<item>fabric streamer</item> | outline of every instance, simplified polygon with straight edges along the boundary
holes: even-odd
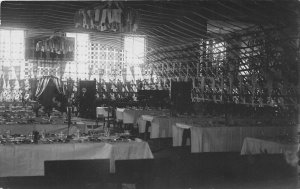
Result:
[[[82,10],[81,13],[83,17],[83,22],[82,27],[88,29],[89,29],[88,21],[86,11],[84,10]]]

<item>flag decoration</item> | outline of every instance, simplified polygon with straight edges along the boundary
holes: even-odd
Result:
[[[100,5],[90,8],[85,9],[81,9],[76,12],[74,16],[74,24],[75,28],[78,28],[102,32],[135,32],[138,28],[139,15],[137,11],[131,8],[125,8],[121,2],[105,2]]]
[[[55,33],[55,34],[50,36],[39,38],[34,38],[26,39],[26,40],[25,44],[26,48],[25,58],[28,59],[41,60],[39,59],[46,60],[61,60],[72,61],[74,60],[75,40],[74,38],[68,37],[63,36],[63,34],[59,34]]]

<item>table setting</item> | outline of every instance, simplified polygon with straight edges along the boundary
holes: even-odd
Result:
[[[136,138],[125,132],[120,133],[108,128],[105,129],[101,132],[89,134],[83,133],[78,130],[70,128],[71,133],[66,133],[65,131],[61,131],[54,133],[49,133],[42,130],[38,131],[36,130],[26,135],[18,134],[12,134],[8,131],[0,135],[0,177],[13,176],[35,176],[44,174],[44,161],[49,160],[61,160],[84,159],[111,159],[111,172],[115,171],[114,162],[115,160],[124,159],[137,159],[154,158],[148,144],[140,139]]]

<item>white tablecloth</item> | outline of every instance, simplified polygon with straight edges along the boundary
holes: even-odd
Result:
[[[138,117],[143,114],[144,110],[127,109],[125,109],[123,113],[123,123],[126,124],[132,124],[136,123]]]
[[[99,115],[103,115],[104,117],[108,117],[108,109],[110,108],[106,107],[97,107],[96,110],[96,115],[98,116]]]
[[[299,145],[294,143],[287,143],[269,140],[267,139],[260,139],[256,138],[246,137],[244,140],[243,145],[241,151],[241,155],[256,154],[268,153],[269,154],[284,154],[287,162],[292,165],[297,165],[299,159],[297,154],[299,150]]]
[[[80,143],[58,144],[46,144],[36,145],[32,144],[26,145],[8,145],[0,146],[0,177],[15,176],[35,176],[44,175],[44,160],[58,160],[103,159],[110,159],[110,171],[115,173],[115,160],[134,159],[150,159],[154,157],[147,143],[145,142],[121,142],[119,143],[112,144],[104,143]]]
[[[66,124],[60,125],[62,124],[13,124],[9,125],[0,125],[0,134],[4,134],[9,130],[11,134],[20,134],[27,135],[33,131],[39,131],[37,132],[45,131],[48,133],[52,133],[67,132],[68,128],[68,125]],[[71,126],[79,129],[81,133],[86,133],[87,131],[86,124],[85,123],[74,125]]]
[[[240,152],[243,144],[243,140],[247,137],[258,137],[263,135],[268,137],[277,136],[284,132],[286,132],[291,136],[296,133],[296,127],[286,127],[288,126],[281,127],[277,126],[271,127],[251,126],[247,127],[243,126],[244,127],[231,127],[223,126],[221,127],[207,126],[199,124],[191,124],[191,152]],[[173,124],[173,146],[181,146],[182,137],[183,129]]]
[[[143,115],[141,116],[144,121],[148,121],[152,122],[153,118],[154,120],[154,115]]]
[[[184,123],[176,123],[176,127],[184,129],[190,129],[192,126],[190,124]]]
[[[153,114],[160,115],[158,114],[162,115],[163,113],[166,114],[168,113],[168,110],[149,110],[133,109],[125,109],[123,112],[123,123],[126,124],[133,124],[137,123],[138,119],[141,115],[151,115]]]
[[[125,108],[117,108],[116,111],[116,119],[120,121],[124,120],[123,119],[123,114],[125,110]]]
[[[241,151],[241,155],[250,154],[254,154],[269,153],[273,154],[274,153],[284,153],[288,151],[295,152],[298,150],[298,144],[284,143],[279,142],[265,139],[260,139],[256,138],[246,137],[244,140],[243,145]]]
[[[177,121],[172,123],[172,132],[173,142],[173,146],[181,146],[182,144],[182,137],[184,129],[189,129],[194,126],[196,125],[200,126],[206,126],[208,125],[207,120],[206,118],[201,116],[202,117],[184,117],[178,118],[175,120]],[[190,145],[190,142],[185,145]]]
[[[183,121],[181,122],[195,121],[201,119],[201,117],[175,117],[156,115],[142,115],[138,120],[139,133],[145,133],[146,121],[150,121],[151,122],[151,126],[149,129],[150,134],[150,138],[166,138],[170,137],[170,139],[173,135],[171,134],[173,133],[172,129],[172,125],[176,124],[176,122],[178,122]]]
[[[144,133],[145,131],[146,125],[146,121],[150,121],[151,122],[151,126],[150,126],[148,131],[150,132],[150,138],[165,138],[172,137],[172,129],[171,125],[173,120],[170,117],[166,116],[161,116],[147,115],[143,115],[145,116],[141,116],[138,120],[139,133]]]

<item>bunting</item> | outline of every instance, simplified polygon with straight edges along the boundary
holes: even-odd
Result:
[[[75,28],[78,28],[102,32],[135,32],[138,28],[139,15],[137,11],[133,9],[129,8],[125,8],[121,2],[110,2],[101,3],[101,5],[90,8],[77,10],[74,17]]]

